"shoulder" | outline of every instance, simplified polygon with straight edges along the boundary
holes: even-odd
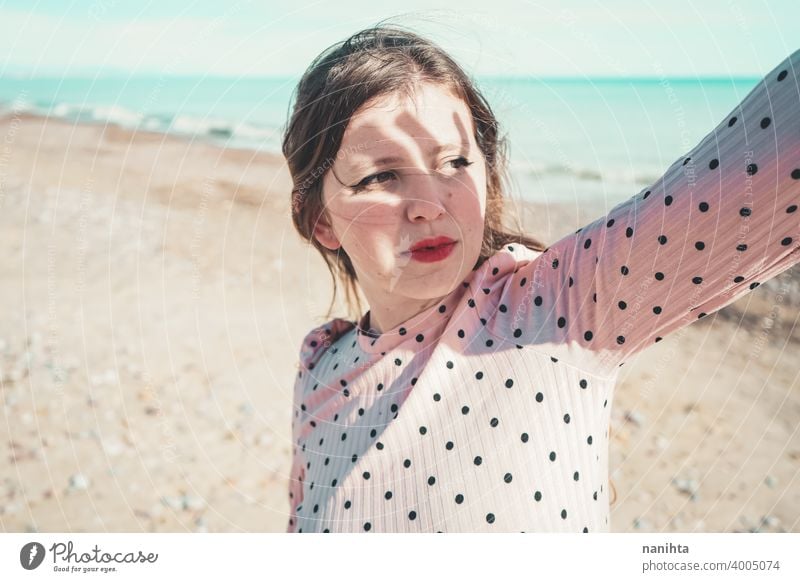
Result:
[[[477,288],[482,289],[487,298],[497,295],[516,275],[524,266],[536,261],[543,253],[520,244],[511,243],[497,250],[473,273],[472,280]]]
[[[316,363],[329,347],[345,334],[355,327],[354,322],[338,318],[336,318],[324,324],[314,328],[306,334],[300,346],[299,359],[299,365],[301,369],[301,374],[303,369],[313,370]]]

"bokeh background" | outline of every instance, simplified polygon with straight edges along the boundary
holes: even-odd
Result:
[[[439,41],[477,79],[509,138],[510,152],[509,210],[528,232],[549,244],[596,218],[651,183],[722,120],[776,64],[797,49],[800,8],[794,1],[758,2],[509,1],[402,2],[402,11],[364,0],[192,2],[49,1],[0,3],[0,402],[0,526],[4,532],[284,531],[288,520],[291,400],[300,341],[311,328],[324,322],[333,287],[322,261],[292,230],[289,211],[291,184],[279,146],[295,84],[316,54],[360,29],[388,18]],[[611,531],[677,532],[800,531],[800,277],[795,267],[716,314],[665,338],[623,368],[615,399],[611,430],[611,474],[617,497],[612,507]]]

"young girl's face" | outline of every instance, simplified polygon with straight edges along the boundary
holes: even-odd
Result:
[[[323,197],[330,223],[323,219],[315,229],[316,238],[329,249],[343,248],[351,259],[361,287],[371,304],[390,297],[423,300],[445,296],[466,278],[479,257],[484,227],[486,196],[486,164],[474,138],[473,121],[467,105],[445,88],[427,83],[418,85],[411,99],[394,94],[377,98],[365,104],[352,116],[344,134],[342,144],[331,170],[323,176]],[[427,263],[410,250],[418,242],[436,237],[447,237],[455,242],[448,256]]]

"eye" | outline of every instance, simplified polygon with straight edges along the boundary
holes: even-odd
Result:
[[[351,188],[357,191],[367,188],[375,183],[382,183],[386,181],[385,179],[381,179],[381,177],[393,176],[395,172],[389,171],[384,171],[368,176],[363,179],[357,184]]]
[[[454,164],[458,164],[453,167],[466,167],[470,166],[475,162],[471,162],[462,156],[460,156],[452,160],[450,160],[446,163]]]

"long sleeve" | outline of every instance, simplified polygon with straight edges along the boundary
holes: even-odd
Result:
[[[301,410],[302,388],[302,371],[298,373],[293,391],[292,424],[292,435],[293,451],[289,485],[289,493],[290,515],[286,533],[295,533],[297,526],[297,507],[303,502],[303,483],[305,476],[305,468],[303,462],[303,457],[299,443],[301,420]]]
[[[800,51],[795,52],[766,76],[730,114],[694,148],[672,164],[661,178],[638,194],[614,207],[608,214],[555,243],[505,281],[501,297],[495,331],[517,343],[537,346],[585,365],[588,361],[599,374],[610,375],[628,358],[672,332],[718,310],[800,261]]]

